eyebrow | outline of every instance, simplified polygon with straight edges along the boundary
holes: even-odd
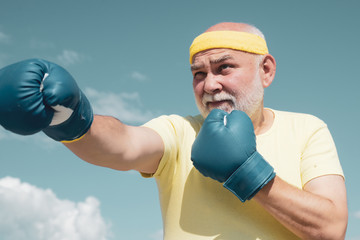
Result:
[[[211,59],[210,62],[210,63],[215,64],[217,64],[225,61],[229,59],[233,59],[234,58],[230,55],[224,55],[219,58],[215,59]]]
[[[230,55],[224,55],[216,59],[210,59],[210,63],[213,64],[217,64],[225,61],[229,59],[233,59],[234,58]],[[204,64],[202,63],[198,64],[194,63],[192,64],[191,65],[191,71],[195,71],[200,69],[204,67]]]

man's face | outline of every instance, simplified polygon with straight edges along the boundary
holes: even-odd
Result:
[[[205,117],[209,114],[212,109],[216,108],[221,109],[229,113],[233,110],[240,110],[245,112],[251,117],[254,112],[262,106],[264,90],[259,73],[259,56],[257,55],[229,49],[210,49],[196,54],[191,68],[193,76],[193,86],[196,103],[201,114]]]

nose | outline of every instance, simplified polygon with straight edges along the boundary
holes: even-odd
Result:
[[[209,94],[214,94],[220,92],[222,89],[221,80],[219,75],[216,75],[212,73],[208,73],[204,82],[204,92],[205,92]]]

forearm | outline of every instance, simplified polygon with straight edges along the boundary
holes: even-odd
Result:
[[[282,224],[297,235],[303,239],[344,239],[347,222],[347,216],[346,203],[340,204],[320,195],[296,188],[283,181],[278,177],[277,177],[263,188],[254,198],[259,203]],[[343,194],[343,192],[339,192],[339,194]]]
[[[69,143],[63,143],[68,148],[75,154],[82,159],[90,163],[97,165],[114,168],[115,159],[119,160],[123,159],[122,154],[124,154],[121,150],[124,145],[119,142],[123,137],[126,133],[125,126],[121,122],[116,119],[112,117],[104,116],[95,116],[91,127],[87,133],[85,134],[83,138],[77,141]],[[116,164],[118,170],[125,170],[125,166],[121,167],[121,164]]]
[[[144,127],[137,127],[126,125],[113,117],[105,116],[95,116],[92,125],[90,129],[83,138],[72,143],[63,143],[67,147],[80,158],[92,164],[96,165],[124,171],[129,170],[135,170],[146,173],[154,173],[156,170],[163,153],[163,144],[159,135],[152,130]]]

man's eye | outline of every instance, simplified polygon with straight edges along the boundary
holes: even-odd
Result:
[[[224,64],[219,67],[219,72],[221,72],[223,70],[227,69],[231,67],[232,66],[228,64]]]
[[[197,72],[195,73],[194,74],[194,79],[202,79],[206,77],[206,73],[204,72]]]

